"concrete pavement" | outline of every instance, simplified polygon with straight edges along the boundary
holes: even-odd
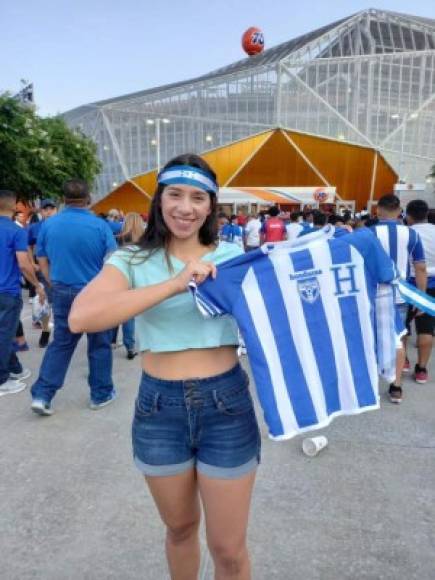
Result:
[[[405,377],[405,399],[401,406],[394,406],[384,399],[381,411],[337,419],[320,433],[327,434],[329,445],[317,458],[306,458],[301,451],[301,437],[281,443],[269,441],[263,424],[262,464],[258,473],[249,532],[254,580],[435,580],[435,366],[432,361],[430,382],[422,387]],[[55,398],[55,414],[48,419],[31,414],[29,391],[0,398],[0,580],[163,580],[168,578],[163,549],[164,533],[155,508],[142,479],[131,462],[130,427],[133,404],[140,376],[138,359],[127,361],[123,347],[114,351],[114,379],[120,396],[114,404],[95,413],[88,409],[87,365],[83,338],[75,356],[64,387]],[[36,378],[43,351],[37,347],[39,332],[30,328],[30,308],[25,305],[24,324],[31,350],[20,357]],[[212,566],[203,541],[201,579],[212,579]],[[411,363],[415,362],[415,350],[410,351]]]

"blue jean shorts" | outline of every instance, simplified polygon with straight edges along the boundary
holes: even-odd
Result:
[[[143,373],[136,402],[132,430],[133,453],[135,464],[145,476],[165,476],[176,475],[194,467],[203,474],[213,478],[236,479],[255,469],[259,465],[261,441],[252,399],[248,387],[249,379],[239,364],[232,369],[222,374],[206,378],[182,380],[162,380]]]

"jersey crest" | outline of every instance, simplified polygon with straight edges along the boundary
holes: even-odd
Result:
[[[319,298],[320,294],[320,287],[317,278],[313,277],[300,280],[297,280],[297,286],[299,294],[302,300],[308,303],[312,304]]]

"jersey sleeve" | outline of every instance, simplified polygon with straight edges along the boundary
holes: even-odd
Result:
[[[16,252],[26,252],[28,247],[28,236],[26,231],[22,228],[18,228],[14,236],[14,241],[13,239],[15,253]]]
[[[126,250],[121,249],[115,252],[108,257],[105,262],[106,265],[111,265],[117,268],[124,276],[128,282],[129,288],[132,288],[133,282],[132,267],[130,261],[130,256]]]
[[[217,267],[217,275],[215,279],[207,278],[202,284],[198,285],[192,282],[189,286],[194,297],[198,308],[203,315],[211,318],[224,316],[232,313],[233,308],[239,297],[241,292],[241,285],[244,278],[253,261],[264,255],[261,249],[246,254],[242,254],[234,258],[221,263]]]

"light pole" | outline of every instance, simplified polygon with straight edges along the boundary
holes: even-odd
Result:
[[[156,118],[154,119],[147,119],[146,122],[149,125],[155,125],[155,143],[153,143],[154,140],[151,141],[151,144],[156,146],[156,157],[157,173],[160,169],[160,152],[161,154],[160,147],[160,123],[166,124],[170,124],[170,120],[166,118]]]

